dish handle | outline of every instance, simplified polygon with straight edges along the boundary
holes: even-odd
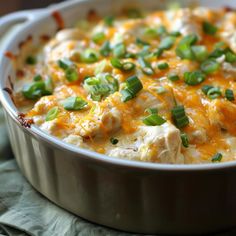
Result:
[[[27,22],[32,21],[36,19],[44,13],[45,13],[45,9],[39,9],[37,10],[30,10],[14,12],[1,17],[0,18],[0,37],[1,37],[6,34],[9,29],[15,25],[27,23]]]

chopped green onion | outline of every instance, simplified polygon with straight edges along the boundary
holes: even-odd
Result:
[[[126,102],[135,97],[138,92],[143,88],[143,86],[141,82],[137,76],[133,76],[129,77],[126,81],[126,88],[122,90],[121,91],[122,97],[122,101],[125,102]]]
[[[230,50],[228,50],[225,55],[225,60],[230,63],[235,63],[236,61],[236,54]]]
[[[207,34],[211,35],[215,35],[218,29],[217,27],[210,23],[206,21],[204,21],[202,27],[203,27],[203,31]]]
[[[148,112],[150,114],[157,114],[158,113],[158,109],[156,108],[149,108],[144,111]]]
[[[191,34],[187,35],[180,40],[179,44],[186,44],[191,46],[195,44],[198,40],[198,36],[194,34]]]
[[[171,110],[173,120],[177,128],[182,128],[189,124],[189,120],[187,116],[186,115],[185,111],[184,106],[179,105],[175,107]]]
[[[64,59],[57,60],[59,61],[57,62],[59,67],[63,69],[65,71],[65,75],[66,79],[70,82],[74,82],[74,81],[78,80],[79,76],[78,77],[78,72],[76,66],[73,62],[66,58],[62,58]]]
[[[125,71],[132,71],[136,66],[134,63],[130,62],[124,62],[122,65],[122,70]]]
[[[157,92],[156,90],[157,94],[162,94],[166,92],[166,89],[164,87],[161,87],[157,88]]]
[[[160,63],[157,65],[158,69],[163,70],[170,68],[169,67],[168,63],[164,62],[162,63]]]
[[[220,42],[215,43],[214,48],[214,49],[225,48],[226,47],[226,43],[222,41]]]
[[[181,135],[182,145],[187,148],[188,146],[189,148],[189,142],[188,137],[186,133],[181,133]]]
[[[208,91],[213,88],[214,88],[214,86],[208,85],[204,85],[204,87],[203,85],[201,89],[204,94],[207,95]]]
[[[106,26],[112,27],[114,23],[114,19],[115,20],[114,16],[107,16],[104,18],[104,22]]]
[[[50,95],[52,94],[53,86],[52,87],[52,82],[50,78],[46,78],[44,82],[43,80],[36,81],[32,83],[24,85],[22,92],[25,98],[32,100],[38,99],[43,96]]]
[[[200,71],[196,71],[194,72],[185,72],[184,75],[184,80],[186,84],[194,86],[195,85],[197,85],[203,82],[205,79],[206,78],[204,74]]]
[[[99,74],[95,77],[89,77],[84,80],[83,88],[90,94],[91,98],[95,101],[99,101],[103,98],[107,97],[108,95],[118,91],[119,87],[118,81],[112,76],[108,74],[104,75],[103,74]]]
[[[154,113],[150,115],[143,119],[143,123],[148,126],[159,126],[165,123],[167,121],[164,119],[156,113]]]
[[[221,96],[222,94],[220,88],[216,87],[212,87],[214,88],[210,88],[207,93],[207,96],[211,99],[215,99]]]
[[[97,44],[98,44],[104,41],[106,37],[105,33],[104,32],[100,32],[95,34],[92,36],[92,41]]]
[[[230,101],[234,101],[235,99],[233,90],[229,89],[226,89],[225,91],[225,95],[226,99]]]
[[[168,74],[168,79],[173,82],[179,80],[180,79],[178,75],[174,74],[170,74],[169,76]]]
[[[170,32],[169,35],[177,37],[181,36],[181,33],[178,31],[172,31],[174,32]]]
[[[134,69],[135,68],[135,64],[131,62],[127,62],[121,63],[119,59],[115,58],[112,58],[110,61],[113,67],[117,68],[124,71],[130,71]]]
[[[36,82],[37,81],[41,81],[42,80],[42,76],[38,74],[39,75],[37,75],[32,79]]]
[[[177,38],[172,36],[168,36],[164,38],[163,38],[160,43],[159,48],[163,50],[167,50],[171,48],[174,44],[176,39]]]
[[[220,162],[222,159],[223,155],[221,153],[217,153],[212,157],[211,161],[214,162]]]
[[[110,42],[109,41],[105,41],[101,47],[100,50],[100,54],[105,57],[109,56],[111,50],[110,47]]]
[[[123,66],[119,59],[117,58],[111,58],[110,63],[111,61],[112,66],[119,69],[122,69],[122,65]]]
[[[225,50],[221,48],[217,48],[213,50],[209,56],[211,58],[218,58],[225,54]]]
[[[176,48],[176,55],[180,57],[182,59],[194,60],[195,58],[194,52],[193,51],[190,45],[186,44],[178,44],[178,46]]]
[[[157,35],[159,36],[163,36],[167,34],[167,30],[166,30],[165,26],[159,26],[156,30]]]
[[[66,58],[62,58],[64,59],[59,59],[57,62],[58,66],[62,69],[65,70],[71,67],[72,65],[73,67],[73,62]]]
[[[115,145],[120,141],[117,139],[112,137],[111,139],[110,137],[110,140],[111,144]]]
[[[140,38],[136,38],[136,44],[144,46],[142,45],[151,45],[149,43],[142,40]]]
[[[43,95],[51,95],[53,91],[53,82],[51,78],[52,77],[46,77],[44,81],[45,86],[45,90]]]
[[[78,73],[76,68],[68,68],[67,70],[66,68],[65,75],[66,79],[70,82],[72,82],[77,81],[79,77],[78,78]]]
[[[115,46],[113,49],[113,53],[114,57],[121,58],[123,58],[125,56],[126,52],[126,47],[124,43],[120,43],[116,45]]]
[[[141,57],[147,57],[151,55],[150,46],[149,45],[145,45],[141,51],[139,51],[137,55]]]
[[[191,48],[193,52],[194,56],[196,60],[201,62],[207,59],[208,55],[208,52],[205,46],[197,45],[193,46]]]
[[[126,10],[127,14],[128,17],[134,19],[143,17],[142,16],[142,14],[140,10],[135,8],[130,8],[132,9],[128,9],[127,12]]]
[[[73,110],[78,111],[76,110],[81,110],[87,106],[88,104],[85,100],[78,96],[74,97],[69,97],[62,102],[64,109],[69,110]]]
[[[128,52],[130,53],[126,53],[124,57],[125,58],[136,58],[136,54],[134,53],[132,53]]]
[[[88,49],[85,50],[81,55],[82,62],[89,63],[93,63],[98,61],[99,57],[98,52],[93,49],[88,48]]]
[[[198,38],[195,34],[191,34],[182,38],[178,44],[176,48],[176,52],[177,56],[178,56],[182,59],[186,59],[193,60],[195,59],[194,51],[193,51],[191,46],[195,44],[198,40]]]
[[[142,69],[143,73],[147,74],[148,75],[153,75],[154,73],[154,72],[150,63],[143,57],[139,57],[138,60],[139,63]]]
[[[59,112],[59,108],[58,107],[54,107],[50,109],[47,114],[45,120],[48,121],[54,120],[57,116]]]
[[[154,53],[154,54],[158,59],[161,55],[162,57],[162,55],[164,51],[163,49],[158,48]]]
[[[204,73],[209,74],[216,72],[219,68],[219,66],[220,66],[218,62],[213,59],[209,59],[205,61],[201,64],[201,69]]]
[[[145,36],[154,37],[158,36],[157,29],[153,28],[146,28],[144,32],[144,34]]]
[[[34,65],[38,62],[37,61],[36,57],[32,56],[28,56],[25,61],[26,63],[26,64],[30,65]]]

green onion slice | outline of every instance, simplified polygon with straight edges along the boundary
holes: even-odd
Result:
[[[57,62],[58,66],[62,69],[65,70],[73,66],[75,64],[73,62],[66,58],[61,58],[63,59],[59,59]]]
[[[165,123],[166,121],[166,120],[162,118],[162,117],[155,113],[152,114],[143,119],[143,123],[148,126],[159,126]]]
[[[204,74],[200,71],[196,71],[194,72],[185,72],[184,75],[184,80],[186,84],[194,86],[195,85],[197,85],[203,82],[205,79],[206,78]]]
[[[109,41],[105,41],[101,47],[100,50],[100,54],[105,57],[109,56],[111,50],[110,47],[110,42]]]
[[[58,115],[59,111],[59,108],[58,107],[54,107],[50,109],[47,114],[45,120],[47,121],[51,121],[55,119]]]
[[[119,85],[117,79],[112,76],[108,74],[99,74],[95,77],[89,77],[84,80],[83,86],[84,88],[88,93],[94,101],[102,101],[100,100],[115,92],[118,91],[119,87]]]
[[[193,45],[195,46],[191,46],[191,48],[193,52],[194,56],[196,60],[201,62],[207,59],[208,55],[208,52],[205,46],[199,45]]]
[[[222,94],[220,88],[216,87],[212,87],[214,88],[210,88],[207,93],[207,97],[209,97],[211,99],[215,99],[221,96]]]
[[[167,50],[171,48],[172,48],[173,44],[174,45],[176,39],[177,38],[172,36],[168,36],[164,38],[163,38],[160,43],[159,48],[163,50]]]
[[[187,148],[188,146],[189,148],[189,141],[188,137],[186,133],[181,133],[181,135],[182,145]]]
[[[167,34],[167,30],[165,26],[159,26],[156,30],[157,35],[160,36],[165,36]]]
[[[104,18],[104,22],[106,26],[112,27],[114,24],[115,17],[113,16],[107,16]]]
[[[96,50],[90,48],[86,49],[81,55],[81,58],[82,62],[87,63],[93,63],[98,61],[99,57],[99,56]]]
[[[150,63],[143,57],[139,57],[138,60],[139,63],[142,69],[143,73],[147,74],[148,75],[153,75],[154,73],[153,69]]]
[[[53,86],[51,78],[46,78],[44,82],[43,80],[35,81],[34,82],[24,85],[23,88],[22,93],[24,97],[31,100],[35,100],[38,99],[43,96],[50,95],[52,94],[53,90]]]
[[[212,157],[211,161],[214,162],[220,162],[222,159],[223,155],[221,153],[217,153]]]
[[[178,81],[180,79],[178,75],[174,74],[170,74],[169,76],[168,74],[168,79],[173,82],[176,81]]]
[[[116,45],[115,46],[113,49],[113,53],[114,57],[118,58],[122,58],[125,57],[126,53],[126,47],[124,43],[120,43]]]
[[[124,62],[122,65],[122,70],[125,71],[132,71],[136,66],[134,63],[130,62]]]
[[[233,90],[229,89],[226,89],[225,91],[225,95],[226,99],[230,101],[234,101],[235,99]]]
[[[157,65],[158,69],[163,70],[170,68],[169,67],[168,63],[164,62],[163,62],[161,63],[160,63]]]
[[[37,75],[32,79],[36,82],[37,81],[39,81],[43,80],[42,76],[38,74],[39,75]]]
[[[203,31],[207,34],[211,35],[215,35],[218,29],[217,27],[210,23],[206,21],[204,21],[202,27],[203,27]]]
[[[150,45],[148,42],[144,41],[139,38],[136,38],[136,44],[144,46],[147,45],[145,46]]]
[[[119,69],[122,69],[123,64],[122,64],[118,58],[111,58],[111,60],[110,61],[112,66]]]
[[[101,43],[105,40],[106,36],[104,32],[99,32],[97,33],[92,36],[92,41],[97,44]]]
[[[126,81],[126,88],[122,90],[121,91],[122,96],[121,100],[124,102],[126,102],[135,97],[138,92],[143,88],[143,86],[141,82],[138,77],[134,75],[134,76],[129,77]]]
[[[130,62],[123,62],[125,63],[120,62],[120,60],[116,58],[112,58],[110,61],[113,67],[116,68],[117,68],[124,71],[130,71],[134,69],[136,67],[134,63]]]
[[[176,52],[177,56],[178,56],[182,59],[185,59],[194,60],[195,58],[194,50],[196,50],[190,46],[193,46],[198,40],[198,39],[197,35],[193,34],[191,34],[182,38],[178,44],[176,48]]]
[[[120,141],[117,139],[112,137],[111,139],[110,137],[110,140],[111,144],[115,145]]]
[[[203,85],[201,89],[204,94],[207,95],[208,91],[213,88],[215,87],[211,85],[204,85],[204,87]]]
[[[219,68],[220,65],[219,64],[216,60],[212,59],[209,59],[205,61],[200,65],[202,66],[200,66],[202,71],[207,74],[210,74],[216,72]]]
[[[175,107],[171,110],[173,120],[177,128],[182,128],[189,124],[189,120],[187,116],[186,115],[185,111],[184,106],[179,105]]]
[[[225,56],[226,57],[225,60],[230,63],[235,63],[236,61],[236,55],[233,51],[229,50],[227,50]]]
[[[158,109],[156,108],[149,108],[144,111],[148,112],[150,114],[157,114],[158,113]]]
[[[71,111],[74,111],[81,110],[87,106],[88,104],[85,100],[78,96],[74,97],[69,97],[62,102],[64,109]]]
[[[37,60],[35,56],[28,56],[25,60],[26,64],[31,65],[35,65],[37,62]]]

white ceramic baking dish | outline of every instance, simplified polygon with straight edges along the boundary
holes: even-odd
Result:
[[[197,234],[223,230],[236,226],[236,162],[216,164],[194,165],[171,165],[135,162],[108,157],[91,151],[78,148],[65,143],[43,132],[33,125],[29,128],[23,127],[18,116],[18,112],[5,88],[10,88],[15,79],[16,73],[8,58],[2,55],[0,63],[1,78],[0,83],[0,97],[5,111],[7,124],[12,147],[19,166],[22,172],[35,189],[60,206],[90,221],[118,229],[134,232],[152,233],[187,234]],[[58,26],[51,14],[56,11],[60,13],[66,26],[71,26],[79,19],[85,17],[89,10],[94,9],[101,15],[117,13],[125,6],[134,6],[143,9],[163,9],[172,1],[152,0],[141,1],[136,0],[130,1],[121,0],[117,1],[99,0],[67,1],[41,10],[19,12],[8,15],[0,19],[0,36],[4,33],[9,26],[21,22],[21,27],[17,28],[5,45],[1,53],[9,51],[15,54],[19,51],[19,43],[25,40],[29,34],[33,36],[34,44],[42,34],[55,35]],[[201,5],[213,7],[225,6],[226,1],[215,0],[203,1],[196,1]],[[193,1],[178,1],[184,6],[192,5]],[[236,1],[227,1],[227,5],[236,7]]]

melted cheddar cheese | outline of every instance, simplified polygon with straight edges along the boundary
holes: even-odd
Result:
[[[218,162],[230,161],[236,159],[236,13],[223,10],[212,10],[199,7],[192,9],[183,9],[142,13],[133,10],[121,16],[100,18],[80,22],[73,28],[60,30],[51,40],[38,49],[34,49],[30,55],[24,56],[25,63],[18,63],[17,68],[23,70],[24,75],[17,78],[16,84],[15,99],[18,108],[25,112],[28,117],[33,119],[36,125],[46,132],[73,145],[93,150],[113,157],[160,163],[183,164]],[[172,111],[177,107],[182,107],[185,113],[180,117]],[[137,91],[137,85],[129,85],[127,81],[135,76],[135,83],[142,84]],[[124,95],[125,91],[131,96],[125,100]],[[155,109],[154,113],[149,111]]]

